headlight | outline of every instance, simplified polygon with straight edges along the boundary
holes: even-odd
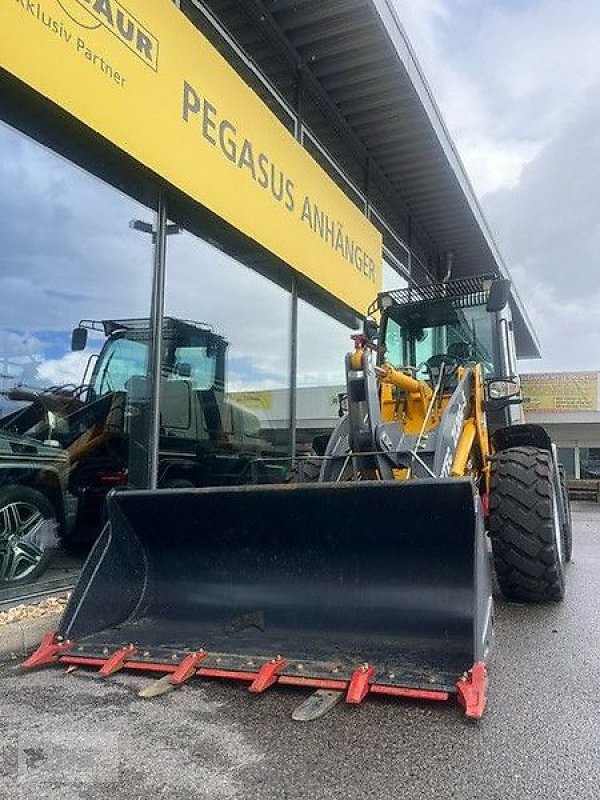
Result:
[[[498,399],[513,396],[519,393],[520,389],[519,384],[514,381],[504,381],[501,380],[497,381],[490,381],[488,384],[488,397],[491,399]]]

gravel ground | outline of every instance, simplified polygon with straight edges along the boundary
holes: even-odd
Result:
[[[70,593],[66,594],[47,598],[39,602],[28,604],[20,604],[12,607],[4,611],[0,611],[0,629],[5,626],[17,623],[22,623],[30,620],[37,619],[54,614],[63,612],[68,600]],[[2,634],[0,631],[0,638]]]
[[[597,799],[600,795],[600,695],[597,682],[600,671],[600,507],[580,505],[575,514],[575,561],[570,567],[568,600],[561,606],[529,608],[498,603],[498,623],[489,710],[480,725],[465,723],[456,707],[371,699],[358,709],[340,705],[321,721],[307,725],[291,722],[290,713],[305,695],[290,689],[274,689],[259,697],[250,696],[242,686],[199,681],[153,701],[138,700],[134,691],[147,680],[144,676],[120,674],[105,683],[80,670],[68,676],[59,667],[23,675],[11,664],[0,668],[1,721],[0,797],[72,800],[159,798],[234,800],[310,799],[449,800]]]

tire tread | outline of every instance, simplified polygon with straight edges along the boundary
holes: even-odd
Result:
[[[499,584],[503,594],[509,600],[532,603],[562,600],[564,594],[564,565],[560,560],[555,541],[552,498],[553,486],[553,464],[551,456],[546,450],[523,446],[508,449],[497,454],[493,463],[491,481],[489,527],[494,561]]]

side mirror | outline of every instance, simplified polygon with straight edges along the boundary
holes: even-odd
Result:
[[[77,327],[72,330],[71,345],[71,351],[81,351],[85,349],[87,345],[88,333],[88,329],[81,327]]]
[[[486,310],[489,312],[500,312],[507,304],[510,297],[510,288],[511,282],[507,279],[498,279],[493,281],[486,305]]]

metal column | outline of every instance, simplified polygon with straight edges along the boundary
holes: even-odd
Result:
[[[154,261],[150,325],[151,331],[151,342],[149,372],[149,431],[148,454],[148,485],[151,490],[157,488],[158,476],[160,425],[160,394],[164,305],[165,275],[166,265],[167,217],[167,208],[165,194],[161,190],[158,199],[154,237]]]
[[[581,479],[581,459],[580,446],[577,442],[574,447],[574,478],[578,480]]]
[[[295,463],[297,432],[297,377],[298,355],[298,282],[297,275],[293,272],[291,289],[290,320],[289,396],[289,449],[292,467]],[[304,88],[302,67],[299,67],[297,75],[296,113],[295,126],[295,138],[301,145],[303,144],[302,129],[302,123],[304,96]]]
[[[289,412],[290,426],[289,447],[292,467],[295,461],[296,449],[297,427],[296,417],[297,411],[297,374],[298,352],[298,294],[297,279],[295,275],[292,279],[291,303],[290,339]]]

